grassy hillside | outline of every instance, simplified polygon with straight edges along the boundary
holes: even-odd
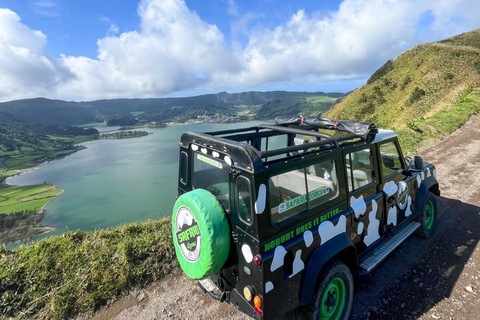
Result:
[[[464,117],[448,123],[448,128],[444,127],[445,123],[432,120],[446,115],[453,116],[462,111],[466,101],[475,104],[478,100],[478,91],[472,90],[480,86],[480,29],[438,42],[419,45],[407,51],[392,61],[389,61],[372,75],[365,85],[355,91],[329,111],[325,116],[337,119],[354,119],[374,122],[378,127],[389,128],[399,131],[403,140],[408,140],[409,136],[419,136],[409,142],[409,148],[413,150],[420,140],[426,137],[437,137],[440,130],[444,135],[451,132],[465,121]],[[475,113],[480,112],[474,106],[469,112]],[[454,112],[449,112],[451,108],[456,108]]]
[[[108,301],[124,294],[134,287],[142,287],[151,282],[161,278],[177,266],[173,245],[170,219],[163,219],[158,221],[127,225],[111,229],[92,232],[68,232],[60,236],[51,237],[30,245],[24,246],[14,251],[5,252],[0,245],[0,318],[14,317],[20,319],[27,318],[46,319],[63,319],[70,318],[80,312],[93,312]]]
[[[78,150],[77,144],[86,141],[98,138],[98,131],[95,129],[84,129],[76,127],[64,126],[46,126],[11,113],[10,112],[0,111],[0,172],[11,170],[28,168],[36,166],[42,162],[55,159],[69,154]]]
[[[78,143],[98,138],[98,131],[94,129],[84,129],[66,126],[46,126],[7,111],[0,111],[0,244],[28,237],[49,230],[38,226],[44,214],[40,212],[43,206],[63,192],[55,189],[53,185],[47,184],[24,187],[6,186],[2,184],[5,178],[19,173],[25,169],[34,167],[43,162],[60,158],[83,148]]]

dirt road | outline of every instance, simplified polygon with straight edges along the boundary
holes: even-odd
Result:
[[[437,168],[437,177],[441,185],[442,197],[438,198],[439,221],[434,237],[427,240],[423,240],[415,237],[409,239],[386,261],[366,277],[357,278],[352,316],[353,320],[376,319],[450,319],[475,320],[480,319],[480,121],[480,117],[475,116],[467,124],[445,140],[430,146],[421,152],[425,161],[434,163]],[[112,319],[226,319],[231,320],[250,319],[239,312],[232,306],[214,301],[206,294],[201,293],[195,282],[186,278],[181,271],[176,270],[173,274],[143,290],[119,301],[95,315],[94,320]]]

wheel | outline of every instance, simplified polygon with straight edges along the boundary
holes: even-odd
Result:
[[[182,269],[186,275],[193,279],[202,279],[207,278],[217,273],[222,267],[229,256],[230,244],[230,227],[224,211],[221,205],[212,193],[202,189],[197,189],[179,196],[174,206],[172,218],[172,222],[173,240],[177,258]]]
[[[353,298],[353,277],[348,267],[343,263],[333,259],[325,268],[321,273],[316,294],[312,302],[308,305],[299,309],[297,313],[297,319],[314,320],[345,320],[349,319],[351,311]]]
[[[437,205],[435,196],[430,192],[428,192],[427,196],[422,212],[419,213],[418,220],[422,225],[417,229],[417,233],[420,237],[425,238],[429,238],[433,233],[434,228],[436,224],[437,216]]]

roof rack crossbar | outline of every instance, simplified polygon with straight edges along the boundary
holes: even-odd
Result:
[[[264,125],[262,124],[257,127],[264,129],[268,129],[286,133],[290,133],[299,134],[317,137],[319,138],[330,139],[336,139],[333,136],[325,133],[321,133],[316,131],[312,131],[301,129],[292,128],[288,127],[272,125]]]
[[[315,147],[318,147],[326,144],[330,144],[332,142],[325,140],[320,140],[322,141],[317,141],[309,143],[304,143],[306,144],[292,146],[279,149],[272,150],[266,151],[261,152],[261,158],[266,158],[283,154],[290,152],[303,150]]]
[[[306,150],[312,148],[321,146],[335,142],[335,146],[338,147],[338,142],[349,140],[360,139],[356,134],[352,134],[350,135],[344,136],[336,138],[330,139],[312,142],[294,146],[287,147],[279,149],[261,152],[261,158],[266,158],[283,154],[295,151]]]
[[[250,140],[256,138],[261,138],[274,136],[278,135],[278,132],[268,131],[261,131],[263,132],[253,133],[246,133],[235,135],[221,137],[223,138],[237,141],[241,141]]]
[[[234,133],[244,132],[258,130],[258,128],[257,126],[253,126],[253,127],[242,128],[238,129],[232,129],[220,131],[206,132],[204,133],[206,134],[214,136],[229,134]]]

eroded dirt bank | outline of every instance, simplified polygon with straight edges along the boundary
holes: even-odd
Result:
[[[414,237],[407,240],[394,254],[367,277],[357,278],[352,318],[356,320],[373,319],[456,319],[476,320],[480,318],[480,135],[480,116],[474,116],[468,123],[445,140],[425,148],[421,153],[425,161],[434,163],[437,168],[437,177],[441,185],[442,197],[438,198],[439,222],[434,237],[424,240]],[[162,280],[139,292],[134,293],[97,313],[92,319],[98,320],[103,319],[220,319],[231,320],[250,319],[236,310],[233,306],[219,303],[200,291],[195,282],[185,277],[181,271],[177,270]]]

